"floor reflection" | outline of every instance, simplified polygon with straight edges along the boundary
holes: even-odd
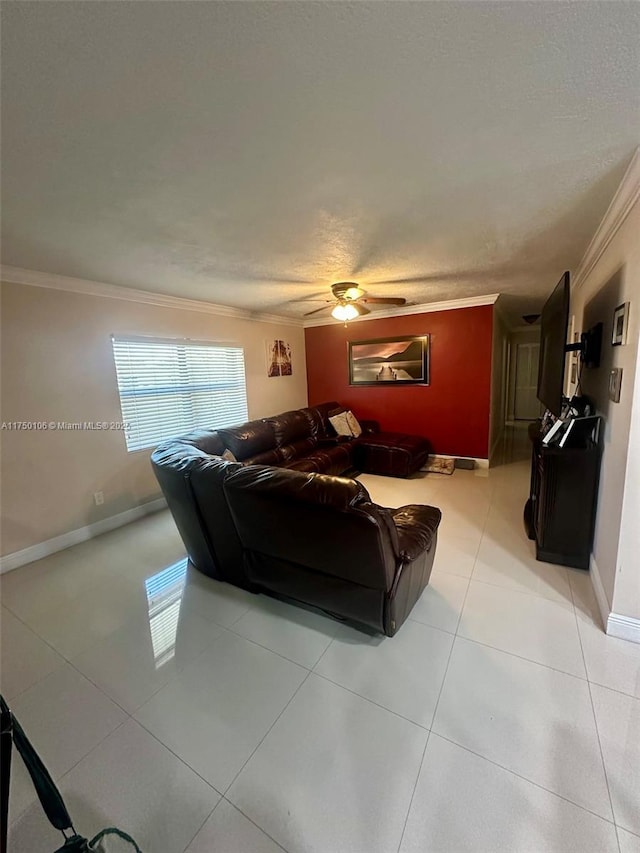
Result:
[[[166,568],[145,580],[151,638],[156,669],[158,669],[174,657],[181,601],[186,579],[188,559],[184,559]]]

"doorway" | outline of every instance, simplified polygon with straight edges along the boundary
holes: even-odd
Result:
[[[538,367],[540,346],[539,342],[517,343],[516,349],[515,391],[514,398],[514,415],[516,420],[523,420],[532,421],[539,417],[540,411],[540,404],[537,398],[537,387]]]

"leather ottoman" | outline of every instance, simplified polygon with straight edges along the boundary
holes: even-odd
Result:
[[[407,477],[419,470],[425,464],[432,450],[428,440],[419,436],[386,432],[362,435],[355,443],[354,452],[355,465],[361,472],[397,477]]]

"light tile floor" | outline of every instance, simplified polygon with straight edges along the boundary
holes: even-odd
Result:
[[[165,511],[2,577],[2,689],[60,785],[80,831],[89,834],[113,823],[131,832],[146,853],[476,853],[610,853],[640,852],[640,646],[604,635],[587,574],[537,562],[522,529],[522,509],[528,486],[528,462],[518,461],[487,471],[418,476],[408,481],[362,476],[373,498],[381,504],[430,503],[443,508],[443,520],[432,582],[395,639],[371,636],[323,616],[211,581],[189,568],[170,516]],[[60,841],[41,814],[21,763],[15,760],[11,794],[11,850],[15,853],[49,853]]]

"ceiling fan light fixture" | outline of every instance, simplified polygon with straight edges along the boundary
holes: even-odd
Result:
[[[335,306],[331,312],[332,315],[335,319],[346,322],[360,316],[361,312],[358,306],[351,303],[340,303]]]
[[[365,291],[361,288],[355,285],[350,287],[344,292],[343,297],[344,298],[352,301],[358,299],[364,295]]]
[[[363,296],[366,292],[355,282],[346,281],[342,282],[336,282],[331,287],[333,294],[337,299],[342,300],[353,301]]]

